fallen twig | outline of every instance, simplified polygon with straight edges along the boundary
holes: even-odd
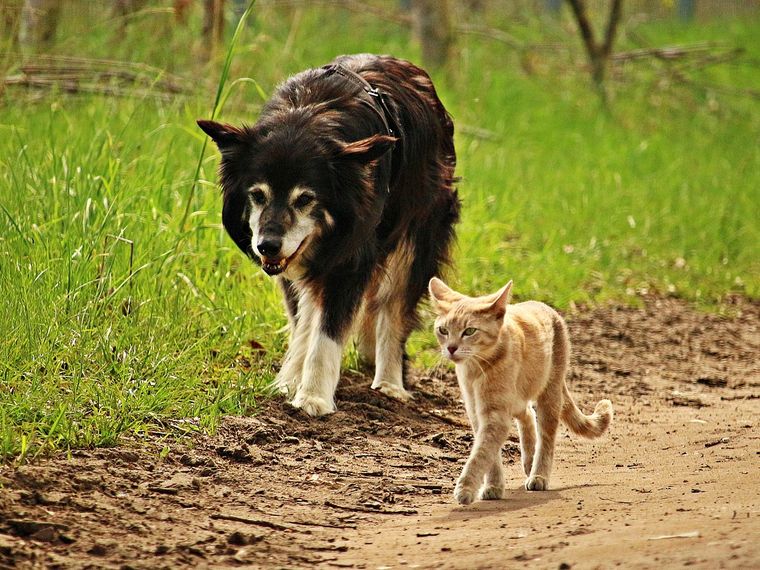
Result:
[[[756,394],[746,394],[748,395],[726,396],[721,396],[721,401],[726,401],[745,400],[760,399],[760,395]],[[760,96],[760,94],[757,95]]]
[[[44,521],[25,519],[7,519],[6,523],[13,528],[19,533],[23,535],[30,535],[43,529],[50,528],[63,531],[67,531],[69,528],[66,524],[49,521]]]
[[[632,501],[628,501],[612,499],[604,497],[600,497],[601,500],[618,503],[621,504],[632,505],[635,503]]]
[[[350,511],[377,514],[386,514],[384,515],[392,514],[411,515],[418,514],[418,510],[410,509],[385,510],[373,509],[364,507],[338,504],[331,501],[325,501],[325,506],[338,509]]]
[[[194,85],[183,78],[144,64],[110,60],[79,58],[63,56],[37,55],[32,58],[25,58],[19,69],[20,73],[0,79],[1,85],[34,88],[58,88],[71,93],[81,92],[108,95],[142,97],[150,96],[167,100],[178,94],[187,93],[194,89]]]
[[[76,79],[59,80],[40,77],[41,78],[33,78],[22,75],[16,75],[3,78],[2,83],[7,86],[17,86],[33,88],[42,88],[51,89],[57,87],[68,93],[88,93],[122,97],[135,97],[139,98],[150,97],[168,101],[173,98],[169,94],[147,89],[125,89],[107,85],[91,84],[83,83]]]
[[[646,540],[663,540],[667,539],[688,538],[698,538],[700,535],[699,531],[691,531],[691,532],[669,535],[663,535],[652,537],[650,537]]]
[[[321,523],[302,521],[289,521],[293,524],[301,525],[306,526],[312,526],[324,528],[347,529],[355,530],[357,528],[356,525],[342,525],[325,523]]]
[[[425,415],[442,421],[450,425],[459,427],[468,428],[470,427],[457,419],[444,414],[444,413],[437,410],[431,410],[429,411],[423,411],[423,415]]]
[[[297,530],[291,526],[260,519],[256,519],[235,515],[220,513],[212,513],[209,518],[216,520],[224,520],[269,528],[276,530]]]
[[[174,487],[155,486],[151,486],[146,487],[149,491],[159,493],[161,494],[176,495],[179,493],[179,489]]]
[[[662,60],[669,60],[680,59],[691,55],[703,53],[716,50],[725,50],[730,49],[729,46],[708,42],[679,46],[669,46],[649,48],[641,48],[623,52],[619,52],[611,55],[610,59],[616,62],[631,61],[649,58],[653,57]]]

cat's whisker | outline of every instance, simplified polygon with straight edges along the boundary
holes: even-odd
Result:
[[[485,371],[478,361],[481,360],[486,364],[490,362],[486,359],[480,355],[473,353],[471,355],[473,358],[474,363],[477,365],[484,377],[486,376],[486,372]]]

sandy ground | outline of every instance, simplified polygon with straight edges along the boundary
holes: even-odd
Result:
[[[481,502],[463,508],[454,503],[451,490],[472,442],[453,375],[445,369],[417,378],[414,403],[408,407],[369,390],[369,377],[345,375],[338,392],[339,412],[325,419],[311,419],[280,401],[270,402],[256,418],[227,418],[216,435],[173,446],[167,457],[159,457],[162,442],[135,443],[112,449],[84,450],[18,467],[0,466],[0,568],[441,568],[503,568],[529,565],[540,568],[760,567],[760,304],[736,299],[733,318],[701,314],[678,300],[651,300],[644,309],[605,308],[568,315],[575,350],[570,385],[581,407],[589,412],[598,399],[609,396],[615,407],[616,417],[608,437],[590,442],[561,431],[550,491],[523,491],[515,439],[505,446],[508,494],[505,500]]]

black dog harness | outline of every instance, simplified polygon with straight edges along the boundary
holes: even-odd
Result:
[[[386,95],[368,82],[359,74],[347,68],[340,64],[332,64],[322,67],[328,77],[335,74],[339,75],[362,88],[374,103],[371,107],[380,118],[384,125],[388,135],[399,138],[400,134],[393,116],[388,106],[386,99]]]

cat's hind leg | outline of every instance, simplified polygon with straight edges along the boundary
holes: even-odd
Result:
[[[516,415],[517,425],[519,435],[522,466],[526,476],[531,475],[532,466],[534,461],[536,444],[536,419],[535,412],[529,404],[523,413]]]
[[[541,395],[536,403],[537,423],[538,431],[537,444],[533,463],[530,473],[525,482],[525,488],[530,491],[541,491],[548,490],[550,474],[552,467],[556,435],[558,429],[562,405],[561,392],[558,396],[551,387]]]

